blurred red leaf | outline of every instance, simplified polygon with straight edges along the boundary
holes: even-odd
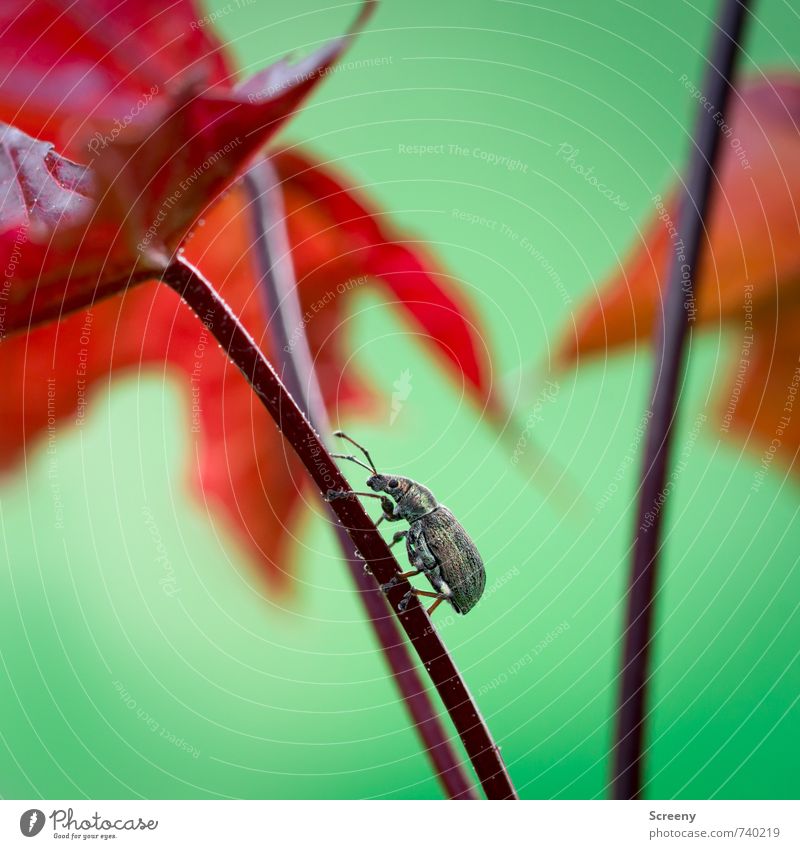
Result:
[[[284,586],[292,540],[291,531],[302,503],[305,475],[300,473],[294,454],[288,455],[272,421],[247,382],[220,349],[211,334],[170,288],[157,283],[145,283],[66,317],[4,340],[0,348],[0,362],[6,375],[5,391],[0,397],[0,416],[4,423],[4,439],[0,445],[0,467],[10,468],[54,423],[82,425],[91,399],[115,377],[130,371],[174,376],[185,400],[186,459],[193,485],[213,516],[221,514],[238,539],[255,554],[275,587]],[[210,211],[201,237],[190,240],[185,254],[215,280],[218,289],[265,351],[269,353],[269,341],[249,252],[246,198],[238,185]]]
[[[129,253],[118,251],[115,236],[118,229],[116,222],[103,218],[94,219],[96,182],[90,170],[58,155],[50,144],[33,139],[14,127],[0,124],[0,183],[3,193],[0,209],[0,261],[5,269],[2,289],[4,302],[0,336],[15,331],[89,303],[99,294],[118,290],[133,278],[136,262]]]
[[[67,172],[74,183],[79,168],[15,128],[5,127],[3,145],[10,155],[5,161],[4,180],[16,169],[16,195],[5,195],[0,222],[0,245],[17,259],[7,290],[6,332],[20,329],[91,303],[94,298],[122,288],[134,281],[158,275],[197,218],[233,182],[249,160],[292,113],[347,44],[347,38],[333,40],[293,67],[283,60],[234,88],[213,87],[203,90],[187,84],[175,94],[159,94],[133,123],[98,147],[91,169],[96,205],[88,204],[89,171],[80,175],[83,197],[63,186],[41,195],[56,184],[41,177],[44,170]],[[31,227],[20,227],[21,208],[26,214]]]
[[[91,153],[86,146],[89,121],[100,134],[117,133],[150,104],[155,96],[166,95],[171,88],[183,88],[189,80],[209,86],[223,84],[230,78],[220,47],[197,4],[189,0],[80,0],[68,3],[57,0],[4,0],[0,13],[0,112],[3,120],[40,139],[57,143],[61,151],[83,162]]]
[[[328,169],[295,150],[282,150],[271,157],[285,186],[287,222],[301,297],[308,310],[331,289],[332,281],[347,286],[346,293],[358,287],[351,285],[368,276],[384,284],[393,302],[431,344],[456,380],[462,383],[477,405],[491,414],[499,414],[501,406],[492,391],[490,362],[481,325],[463,292],[450,275],[440,269],[421,244],[396,235],[369,202]],[[341,374],[345,358],[338,332],[345,303],[337,296],[307,329],[312,350],[335,377]],[[323,379],[323,387],[332,383]]]
[[[741,84],[733,94],[717,172],[718,182],[712,197],[706,241],[698,271],[698,296],[695,319],[699,326],[728,326],[737,356],[733,384],[720,403],[723,430],[731,429],[759,451],[775,442],[777,458],[799,473],[800,423],[795,415],[782,427],[781,413],[799,379],[800,338],[795,331],[800,325],[800,76],[786,74]],[[675,204],[669,199],[658,210],[624,265],[585,300],[574,327],[564,331],[557,358],[562,368],[628,343],[649,339],[655,325],[662,320],[665,277],[671,252],[681,249],[675,229]]]

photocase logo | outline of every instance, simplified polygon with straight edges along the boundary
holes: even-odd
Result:
[[[410,396],[412,388],[412,375],[410,369],[404,369],[397,380],[393,382],[393,386],[394,392],[392,393],[390,419],[390,425],[394,424],[395,421],[406,401]]]
[[[22,814],[20,818],[20,829],[22,834],[28,837],[37,836],[44,826],[45,822],[45,815],[40,809],[29,809]]]
[[[46,817],[43,811],[35,808],[25,811],[20,818],[20,832],[27,837],[37,836],[44,828],[47,818],[52,821],[53,836],[57,838],[76,839],[100,838],[104,840],[113,838],[117,836],[108,832],[154,831],[159,827],[159,821],[154,819],[145,820],[141,816],[137,817],[110,819],[104,817],[97,811],[82,818],[76,818],[74,809],[72,807],[65,809],[55,809]]]

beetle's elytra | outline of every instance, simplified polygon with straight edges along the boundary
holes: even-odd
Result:
[[[412,570],[395,576],[389,583],[381,586],[386,593],[401,579],[423,574],[433,586],[434,592],[412,589],[403,598],[398,606],[398,610],[404,611],[413,595],[435,598],[428,610],[429,615],[444,601],[448,601],[458,614],[465,614],[473,608],[483,594],[486,580],[484,564],[475,544],[453,514],[437,501],[429,489],[410,478],[394,475],[383,475],[378,472],[367,450],[341,431],[335,431],[335,435],[348,441],[362,452],[369,466],[353,455],[335,454],[331,456],[355,462],[372,473],[366,484],[374,492],[353,492],[330,490],[326,496],[328,500],[356,496],[379,498],[383,512],[376,525],[384,520],[392,522],[406,520],[410,528],[395,533],[390,547],[405,538],[407,551]]]

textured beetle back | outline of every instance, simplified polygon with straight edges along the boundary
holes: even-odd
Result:
[[[440,507],[418,520],[423,527],[425,540],[436,560],[439,574],[450,592],[449,600],[458,613],[465,614],[475,605],[484,592],[486,580],[484,564],[478,550],[466,531],[446,507]]]

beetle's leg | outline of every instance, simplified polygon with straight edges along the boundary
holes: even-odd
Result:
[[[410,538],[409,553],[413,563],[423,571],[427,571],[436,567],[437,562],[426,541],[421,531],[413,534]]]
[[[382,513],[381,515],[375,522],[376,529],[383,521],[400,521],[400,517],[394,516],[391,501],[385,496],[378,495],[374,493],[357,492],[329,489],[325,496],[325,501],[330,503],[331,501],[343,498],[361,496],[381,499]]]
[[[421,538],[420,528],[418,524],[412,524],[409,529],[409,533],[407,537],[407,552],[409,560],[414,567],[424,570],[427,568],[423,558],[418,549],[418,545]]]
[[[397,584],[401,579],[405,579],[420,574],[421,570],[417,568],[412,569],[412,570],[394,575],[389,582],[381,585],[381,589],[386,592]],[[409,532],[407,528],[395,533],[391,542],[388,547],[391,548],[396,544],[407,537]]]
[[[407,529],[396,532],[393,536],[392,541],[389,545],[390,549],[401,540],[406,538],[408,534],[408,529]]]
[[[386,505],[382,505],[383,507],[383,513],[379,520],[376,522],[376,526],[382,521],[395,522],[399,521],[403,521],[403,517],[394,515],[392,508],[387,508]],[[390,511],[392,512],[387,512],[387,509]]]
[[[325,501],[330,502],[339,499],[359,496],[364,497],[368,497],[381,499],[383,497],[375,493],[358,492],[354,491],[340,490],[329,489],[325,496]]]
[[[398,611],[403,612],[406,610],[409,603],[414,594],[413,589],[407,592],[400,601],[398,605]]]
[[[398,605],[398,610],[402,612],[406,610],[411,598],[415,595],[433,598],[440,602],[447,599],[447,595],[443,593],[437,593],[411,588],[404,596]],[[435,604],[430,607],[432,609],[437,605]]]
[[[329,489],[326,493],[324,499],[327,503],[337,499],[342,498],[349,497],[355,495],[355,493],[347,492],[343,490],[339,490]]]
[[[383,517],[386,521],[392,522],[402,521],[402,517],[395,515],[392,503],[386,498],[387,504],[382,501]]]
[[[391,578],[389,582],[382,584],[380,588],[384,593],[388,593],[389,590],[396,586],[399,581],[420,574],[420,570],[415,569],[402,573],[397,573]]]
[[[427,611],[428,616],[431,616],[437,608],[445,599],[444,595],[440,595],[430,606]]]

